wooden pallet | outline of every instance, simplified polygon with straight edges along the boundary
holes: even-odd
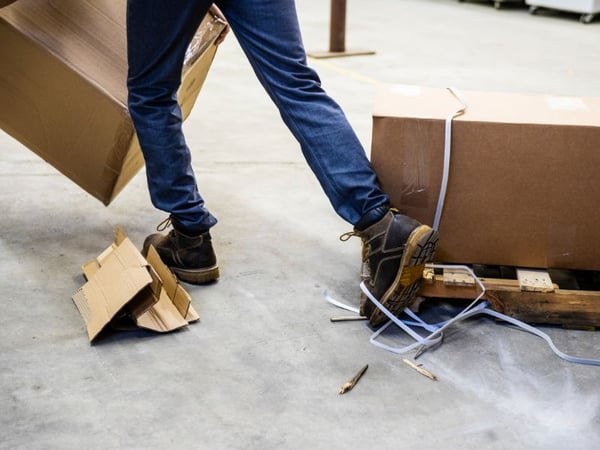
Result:
[[[487,300],[492,308],[496,311],[529,323],[562,325],[571,328],[594,329],[600,325],[600,290],[562,289],[552,279],[548,271],[515,269],[516,279],[492,278],[478,277],[486,289],[483,299]],[[418,295],[427,298],[462,299],[474,299],[480,294],[481,289],[474,279],[466,271],[446,270],[440,273],[426,267],[424,274],[424,279]]]

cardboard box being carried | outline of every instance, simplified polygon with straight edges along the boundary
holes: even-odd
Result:
[[[143,165],[143,160],[127,108],[127,59],[125,18],[126,0],[20,0],[0,9],[0,112],[0,127],[103,203],[108,205]],[[188,50],[179,96],[183,116],[187,117],[195,102],[216,52],[214,42],[225,25],[213,16],[206,16]]]
[[[190,296],[179,283],[174,275],[162,262],[154,247],[150,247],[146,260],[121,230],[117,228],[114,243],[96,258],[89,261],[83,266],[84,275],[87,281],[72,297],[86,324],[90,342],[94,341],[104,329],[116,320],[124,318],[132,321],[139,327],[159,332],[165,332],[184,327],[190,323],[199,320],[199,316],[191,304]]]
[[[439,228],[440,238],[436,261],[451,263],[502,265],[522,267],[600,270],[600,182],[597,174],[600,163],[600,98],[581,98],[484,92],[461,91],[467,106],[465,114],[454,119],[452,127],[451,154],[448,187]],[[390,194],[392,204],[406,214],[431,225],[436,212],[442,179],[446,118],[462,105],[449,90],[409,86],[382,86],[377,95],[373,124],[372,163],[384,190]]]

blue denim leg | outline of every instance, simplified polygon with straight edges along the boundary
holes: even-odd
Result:
[[[374,173],[359,141],[339,106],[324,92],[317,74],[308,67],[297,18],[294,0],[225,0],[217,2],[225,14],[257,76],[277,106],[284,121],[299,142],[306,159],[338,214],[353,225],[361,218],[388,203],[388,197],[380,190]],[[182,62],[188,43],[211,2],[205,0],[128,0],[128,9],[129,107],[145,158],[150,196],[155,207],[170,213],[176,224],[189,229],[207,229],[217,222],[207,210],[197,188],[191,165],[190,153],[181,130],[181,112],[176,100],[176,93],[180,83]]]
[[[190,231],[205,230],[216,224],[216,220],[204,206],[204,201],[198,191],[194,174],[191,165],[191,156],[182,132],[182,116],[177,100],[177,91],[180,85],[182,68],[186,49],[198,26],[212,2],[207,0],[127,0],[127,34],[129,71],[128,75],[129,109],[145,159],[148,185],[152,202],[157,208],[170,213],[175,225]]]
[[[361,144],[340,107],[323,91],[318,75],[308,67],[297,16],[294,0],[222,0],[217,2],[225,15],[261,83],[277,106],[284,121],[300,144],[304,155],[337,213],[351,224],[355,224],[369,212],[389,203],[388,196],[381,191],[377,183],[375,174]]]

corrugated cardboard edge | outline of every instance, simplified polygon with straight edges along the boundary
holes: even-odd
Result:
[[[94,341],[105,327],[121,312],[125,309],[139,327],[162,333],[178,329],[199,320],[199,315],[191,304],[191,298],[172,273],[162,261],[152,246],[148,253],[148,259],[144,258],[127,237],[120,227],[116,227],[114,242],[95,258],[85,263],[82,267],[86,282],[72,297],[75,304],[86,324],[90,342]]]
[[[152,282],[147,263],[132,243],[121,231],[117,229],[117,236],[114,243],[103,252],[96,260],[96,265],[88,261],[84,266],[84,274],[88,280],[72,297],[86,324],[89,338],[91,343],[117,314],[126,307],[140,314],[151,306],[154,302],[152,296],[140,295]]]
[[[463,121],[488,123],[529,124],[567,126],[586,126],[595,127],[600,126],[600,97],[581,97],[546,95],[530,93],[481,91],[456,89],[466,104],[465,114],[454,119],[459,122]],[[406,118],[444,120],[452,113],[462,106],[460,101],[447,88],[394,84],[381,84],[376,87],[373,118]],[[535,115],[530,114],[532,109],[536,111]]]
[[[178,281],[174,275],[161,260],[154,247],[151,246],[148,251],[147,259],[151,270],[151,275],[153,279],[153,294],[158,300],[156,304],[143,314],[136,318],[136,324],[141,327],[159,332],[168,332],[188,325],[188,324],[199,320],[199,315],[193,307],[191,303],[191,298]]]

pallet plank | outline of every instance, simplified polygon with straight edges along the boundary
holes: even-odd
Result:
[[[600,326],[600,291],[566,291],[558,290],[552,293],[517,291],[488,291],[487,299],[494,310],[529,323],[552,324],[570,327],[595,327]]]
[[[504,314],[529,323],[549,324],[562,325],[568,327],[595,327],[600,326],[600,291],[567,290],[559,289],[557,285],[553,285],[553,292],[526,291],[522,289],[519,281],[510,279],[479,278],[486,288],[486,292],[483,298],[489,302],[492,309]],[[462,300],[474,299],[481,293],[478,285],[470,286],[444,283],[444,274],[430,274],[428,279],[421,286],[418,295],[427,298],[464,299]]]

